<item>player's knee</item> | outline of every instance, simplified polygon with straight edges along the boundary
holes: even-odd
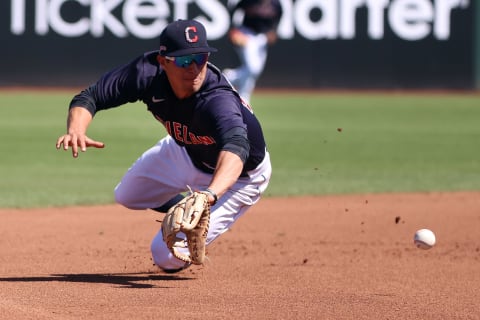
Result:
[[[126,207],[128,207],[128,202],[121,192],[117,189],[116,188],[114,192],[115,202]]]
[[[122,188],[117,187],[114,192],[114,194],[115,202],[129,209],[140,209],[135,204],[135,199],[132,198],[130,194],[122,191]]]
[[[153,261],[155,265],[164,270],[173,270],[181,268],[185,266],[185,262],[175,258],[168,248],[163,240],[160,232],[152,241],[151,246],[151,250]]]

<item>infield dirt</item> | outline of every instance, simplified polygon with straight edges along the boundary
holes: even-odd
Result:
[[[151,211],[132,211],[116,205],[106,206],[20,210],[0,210],[0,319],[302,319],[480,319],[480,192],[393,194],[288,198],[264,198],[254,207],[228,232],[208,248],[209,261],[206,266],[190,268],[177,274],[164,274],[152,264],[149,248],[151,240],[158,230],[163,216]],[[428,228],[436,232],[437,244],[432,250],[419,250],[413,244],[413,233],[420,228]]]

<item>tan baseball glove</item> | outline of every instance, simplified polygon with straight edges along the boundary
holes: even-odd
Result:
[[[162,231],[163,239],[174,256],[179,259],[188,263],[192,263],[198,265],[203,264],[205,257],[206,242],[209,225],[210,215],[210,206],[208,201],[209,195],[205,192],[194,192],[180,201],[168,211],[162,223]],[[177,236],[178,232],[182,232],[186,235],[187,243],[185,246],[185,241]],[[177,248],[184,248],[188,247],[190,255],[179,252]]]

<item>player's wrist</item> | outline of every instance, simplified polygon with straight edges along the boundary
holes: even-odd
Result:
[[[218,199],[218,195],[212,190],[208,188],[204,190],[206,193],[210,195],[213,200],[212,201],[210,204],[211,205],[215,205],[217,203]]]

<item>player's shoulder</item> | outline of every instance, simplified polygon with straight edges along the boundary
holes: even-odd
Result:
[[[129,63],[128,72],[130,76],[136,78],[135,83],[143,85],[141,86],[148,87],[154,81],[158,78],[162,71],[159,64],[157,60],[158,51],[149,51],[141,54],[137,56]]]
[[[203,90],[206,94],[214,96],[227,96],[236,95],[235,90],[232,85],[227,79],[224,74],[220,70],[220,69],[213,64],[209,62],[207,68],[207,72],[204,86]]]
[[[157,59],[158,55],[158,51],[149,51],[142,54],[137,60],[138,62],[144,70],[148,70],[152,72],[158,72],[159,68],[158,60]]]
[[[226,85],[211,87],[202,93],[201,98],[203,107],[213,112],[216,110],[237,110],[241,105],[241,101],[240,97],[236,91]]]
[[[158,65],[158,61],[157,58],[159,54],[157,49],[152,51],[148,51],[143,54],[143,56],[145,60],[145,62],[154,65]]]

